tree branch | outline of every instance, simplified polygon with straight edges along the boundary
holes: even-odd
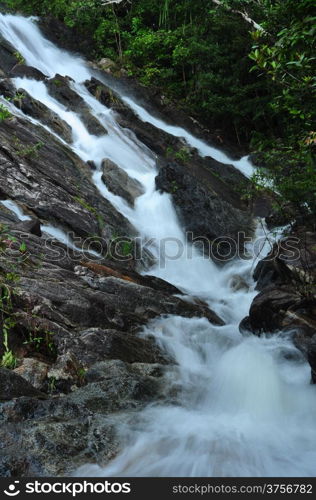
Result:
[[[216,5],[227,8],[230,11],[234,13],[238,14],[242,16],[244,20],[250,24],[257,30],[263,32],[265,32],[264,28],[256,22],[251,18],[249,16],[247,13],[239,10],[234,9],[224,5],[221,0],[212,0]]]

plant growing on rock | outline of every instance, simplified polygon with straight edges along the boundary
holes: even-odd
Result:
[[[16,59],[19,65],[20,64],[25,64],[25,59],[19,51],[15,51],[14,54],[13,54]]]
[[[10,287],[5,283],[4,279],[0,275],[0,318],[2,333],[2,339],[3,344],[4,352],[0,362],[0,366],[10,369],[15,368],[17,363],[17,359],[10,348],[9,343],[9,337],[11,329],[17,324],[14,317],[12,301],[12,291]]]
[[[7,119],[12,117],[12,115],[6,106],[1,103],[0,104],[0,122],[1,122]]]

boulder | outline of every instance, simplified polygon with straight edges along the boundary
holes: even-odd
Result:
[[[112,72],[117,70],[118,68],[117,64],[112,60],[108,58],[102,58],[102,59],[98,61],[97,66],[102,70],[109,73],[113,73]]]
[[[243,232],[249,234],[252,228],[252,221],[249,213],[234,206],[224,199],[226,195],[212,189],[211,183],[212,175],[210,174],[208,183],[194,175],[190,174],[187,169],[175,163],[168,163],[160,169],[156,181],[157,189],[170,193],[176,206],[181,221],[190,236],[191,241],[201,240],[204,253],[221,262],[235,257],[239,251],[243,251],[243,247],[239,242],[238,233]]]
[[[249,321],[251,329],[254,333],[271,333],[279,331],[284,327],[284,318],[287,311],[291,308],[298,307],[301,303],[301,297],[299,293],[289,289],[288,287],[276,287],[272,285],[266,288],[256,296],[252,303],[249,314]]]
[[[25,396],[30,397],[45,397],[45,395],[39,391],[29,382],[24,378],[16,373],[10,370],[4,368],[0,368],[0,401],[10,400],[14,398],[17,398]]]
[[[11,80],[7,78],[2,78],[4,79],[0,79],[0,95],[11,100],[15,95],[16,91],[15,87],[14,86],[11,82]]]
[[[140,375],[139,371],[133,369],[133,367],[119,360],[103,361],[96,364],[87,371],[86,376],[87,385],[73,392],[69,397],[69,401],[83,406],[98,413],[106,413],[130,408],[134,408],[158,397],[160,381],[153,377]]]
[[[35,388],[39,390],[43,390],[43,385],[47,375],[49,369],[49,365],[43,362],[38,359],[25,357],[22,361],[20,366],[14,370],[14,374],[15,373],[24,379],[28,382]]]
[[[109,159],[105,159],[102,163],[102,179],[104,183],[110,191],[126,200],[131,206],[134,206],[135,199],[143,193],[144,191],[141,184],[135,179],[131,178],[128,174]]]
[[[259,261],[257,265],[253,274],[253,277],[256,282],[256,290],[261,291],[267,287],[273,284],[276,286],[286,284],[292,285],[295,281],[295,277],[292,272],[286,264],[277,254],[270,253],[269,256]],[[275,252],[278,250],[275,248]]]
[[[23,77],[36,80],[39,81],[45,81],[48,77],[41,72],[41,71],[36,68],[29,66],[25,64],[17,64],[11,69],[10,74],[10,78],[19,78],[17,77],[23,78]]]

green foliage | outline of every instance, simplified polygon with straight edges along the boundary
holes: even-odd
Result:
[[[17,51],[13,53],[15,54],[14,55],[19,65],[20,64],[24,64],[25,62],[25,60],[23,56]]]
[[[135,75],[144,84],[159,87],[166,97],[177,100],[179,106],[206,124],[209,129],[221,129],[221,135],[235,141],[249,141],[253,129],[262,132],[267,128],[273,128],[268,107],[268,94],[266,80],[258,81],[257,77],[249,73],[251,62],[248,57],[251,45],[248,26],[235,15],[216,8],[211,0],[200,2],[192,0],[140,0],[131,2],[124,0],[120,3],[104,6],[100,0],[42,0],[9,0],[8,2],[14,9],[20,9],[28,14],[53,15],[75,29],[78,36],[91,41],[91,54],[97,58],[108,57],[124,65],[130,75]]]
[[[15,147],[17,155],[23,158],[38,158],[40,149],[44,146],[44,142],[38,142],[38,143],[26,146],[15,136],[13,140],[13,143]]]
[[[12,117],[12,115],[6,106],[1,103],[0,104],[0,123],[5,120],[11,117]]]
[[[29,338],[23,343],[28,346],[37,352],[40,352],[54,357],[56,353],[56,347],[53,341],[53,337],[54,333],[46,330],[43,331],[39,329],[35,329],[29,333]]]
[[[3,344],[4,352],[0,361],[0,366],[10,369],[15,369],[17,362],[17,360],[9,346],[9,337],[11,329],[14,328],[16,323],[13,312],[12,299],[12,291],[10,287],[2,276],[0,276],[0,320],[2,339]]]

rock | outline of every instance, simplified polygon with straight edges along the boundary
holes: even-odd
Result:
[[[104,330],[100,328],[90,328],[80,333],[80,343],[75,349],[77,358],[86,366],[91,366],[94,362],[107,360],[116,359],[129,363],[155,363],[164,364],[168,361],[162,354],[154,340],[147,338],[142,338],[135,334],[131,334],[128,332],[122,332],[112,329]]]
[[[191,234],[190,240],[201,241],[204,254],[209,255],[219,261],[226,261],[236,256],[239,251],[243,251],[243,247],[239,242],[238,233],[243,232],[249,234],[251,227],[251,218],[249,213],[233,206],[211,187],[211,182],[207,183],[192,175],[179,164],[167,164],[160,170],[156,180],[156,188],[171,194],[181,220],[187,232]]]
[[[117,278],[111,277],[99,277],[89,270],[79,266],[75,269],[83,282],[87,283],[92,290],[97,290],[107,295],[106,303],[107,307],[106,314],[103,313],[103,323],[107,319],[112,328],[125,330],[129,329],[133,326],[145,324],[150,319],[163,314],[173,314],[188,317],[205,317],[211,322],[218,325],[224,325],[223,321],[212,311],[208,307],[204,305],[193,304],[185,301],[178,297],[172,296],[132,282]],[[90,318],[90,324],[95,321],[96,315],[94,319]],[[97,304],[97,296],[93,307],[95,308]]]
[[[16,49],[0,35],[0,70],[2,70],[3,74],[7,76],[13,67],[17,64],[17,60],[15,56]]]
[[[273,284],[277,286],[288,283],[289,285],[293,284],[295,278],[292,272],[282,259],[276,255],[270,254],[269,256],[259,261],[256,267],[254,272],[253,277],[256,282],[256,290],[262,291],[265,288]],[[273,252],[277,252],[276,248]]]
[[[121,361],[113,360],[95,364],[86,374],[87,385],[73,392],[69,397],[69,401],[82,405],[89,410],[99,413],[106,413],[130,408],[134,408],[152,399],[158,395],[160,387],[160,382],[153,377],[145,376],[141,375],[131,367]]]
[[[14,96],[16,92],[16,90],[14,86],[8,78],[4,78],[0,80],[0,94],[4,96],[3,97],[10,99],[12,99]]]
[[[88,91],[100,102],[107,107],[110,108],[118,103],[121,103],[122,107],[125,107],[119,95],[111,89],[103,84],[103,83],[94,77],[89,80],[85,80],[84,84]]]
[[[31,358],[24,358],[20,366],[14,370],[14,374],[15,373],[20,376],[28,382],[35,388],[39,390],[43,390],[43,385],[48,373],[49,365],[37,359]]]
[[[39,391],[24,378],[16,373],[12,371],[8,370],[4,368],[0,368],[0,401],[10,400],[14,398],[18,398],[23,396],[32,397],[46,397]]]
[[[76,29],[76,25],[71,28],[66,26],[64,22],[51,15],[45,15],[47,16],[42,16],[37,20],[37,24],[44,36],[46,38],[51,41],[60,48],[64,49],[73,53],[83,55],[87,58],[91,56],[95,46],[95,41],[90,37],[88,33],[85,33],[85,36],[82,36],[81,28]],[[80,40],[80,45],[78,44],[78,40]]]
[[[60,102],[69,110],[79,113],[81,118],[89,133],[98,136],[106,135],[107,131],[101,124],[98,119],[94,117],[86,103],[70,86],[71,78],[56,74],[54,78],[48,80],[46,84],[50,95]]]
[[[23,77],[36,80],[38,81],[42,81],[46,80],[47,76],[42,73],[41,71],[36,68],[29,66],[25,64],[17,64],[11,69],[10,74],[10,78],[19,78],[17,77],[23,78]]]
[[[40,222],[38,219],[32,218],[32,219],[28,221],[24,221],[20,222],[16,225],[16,229],[20,231],[33,234],[40,237],[42,236],[42,234]]]
[[[107,277],[111,276],[133,282],[146,287],[149,287],[167,294],[173,295],[175,294],[182,295],[181,291],[173,285],[160,278],[149,275],[141,275],[131,269],[128,269],[123,265],[113,261],[109,262],[104,262],[104,264],[100,264],[88,261],[82,261],[80,264],[98,275]]]
[[[59,356],[58,356],[56,361],[50,369],[47,374],[47,378],[52,380],[54,385],[54,389],[59,391],[68,392],[73,385],[77,384],[81,385],[82,380],[84,372],[83,366],[78,360],[74,353],[69,351],[64,354]]]
[[[114,61],[108,58],[102,58],[97,64],[100,69],[106,72],[112,73],[112,72],[117,70],[118,68],[118,67]]]
[[[190,303],[173,294],[179,294],[179,290],[171,285],[155,277],[138,275],[135,271],[120,270],[121,263],[112,269],[114,262],[105,261],[106,265],[85,262],[79,267],[71,251],[65,252],[62,244],[51,242],[32,234],[13,230],[15,240],[5,251],[0,253],[0,272],[2,276],[12,273],[12,261],[15,265],[14,272],[18,279],[14,281],[15,291],[12,296],[14,311],[16,315],[16,325],[10,334],[10,349],[20,357],[24,356],[33,358],[39,354],[43,362],[50,365],[49,378],[61,381],[56,386],[57,390],[69,391],[72,385],[82,383],[82,369],[86,369],[96,361],[102,361],[115,358],[127,362],[164,363],[168,360],[151,338],[139,338],[137,333],[148,320],[164,314],[174,314],[186,317],[206,317],[209,321],[218,325],[223,324],[222,320],[203,303]],[[31,342],[25,344],[25,340],[35,335],[42,340],[37,347]],[[23,263],[20,249],[23,241],[28,249]],[[14,222],[8,221],[8,229],[11,233],[10,224],[15,227]]]
[[[54,132],[68,143],[72,143],[72,131],[71,127],[54,112],[52,111],[39,101],[30,96],[24,89],[19,89],[17,93],[20,97],[13,99],[13,103],[26,114],[38,120],[45,125],[51,128]]]
[[[89,462],[106,463],[117,454],[119,444],[116,435],[115,427],[116,419],[107,415],[94,413],[82,406],[72,403],[67,396],[45,401],[29,398],[23,398],[3,404],[0,408],[0,419],[3,424],[0,428],[0,451],[1,455],[0,470],[3,475],[31,476],[35,477],[46,476],[61,476],[68,473],[70,476],[74,469]]]
[[[307,358],[309,363],[311,367],[311,375],[312,381],[315,385],[316,383],[316,333],[311,339],[311,341],[308,348],[307,354]]]
[[[92,170],[96,170],[96,168],[97,168],[95,163],[91,160],[90,160],[86,162],[88,163],[87,164],[91,169]]]
[[[251,330],[256,333],[262,333],[264,332],[271,333],[279,331],[283,328],[283,324],[285,312],[291,308],[298,306],[301,302],[300,294],[285,287],[277,287],[271,286],[266,288],[256,296],[250,308],[249,319]]]
[[[239,330],[241,334],[249,334],[251,331],[251,327],[250,320],[249,316],[247,316],[240,322],[239,326]]]
[[[131,225],[99,192],[92,182],[90,168],[79,157],[43,128],[35,125],[19,117],[0,123],[0,171],[1,181],[0,194],[3,199],[14,199],[19,203],[25,206],[42,221],[64,229],[65,232],[73,233],[73,237],[78,237],[80,247],[80,239],[84,239],[88,245],[95,246],[101,251],[106,250],[106,243],[111,241],[112,233],[132,237],[136,235],[136,231]]]
[[[105,158],[102,163],[102,170],[103,172],[102,179],[108,189],[116,195],[120,196],[124,199],[133,207],[136,198],[141,195],[144,191],[141,184],[135,179],[130,178],[127,173],[110,160]]]
[[[164,156],[168,147],[175,150],[183,148],[183,141],[155,127],[149,123],[141,120],[134,112],[121,98],[114,90],[106,86],[94,77],[84,83],[89,92],[104,105],[114,110],[116,114],[116,120],[122,127],[132,130],[136,137],[152,151],[160,155]]]

